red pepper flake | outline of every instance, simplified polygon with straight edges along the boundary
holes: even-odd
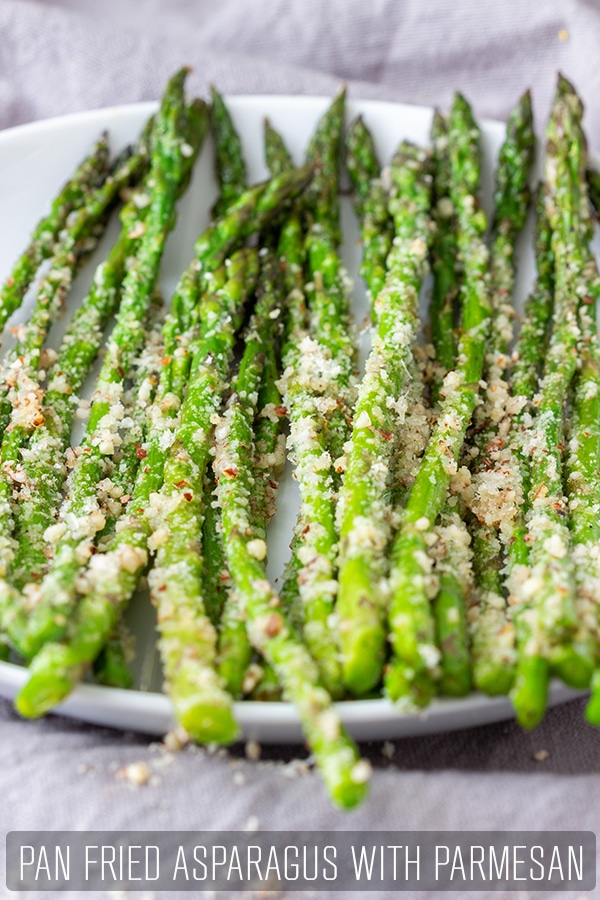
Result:
[[[282,626],[282,619],[280,615],[276,613],[272,613],[268,618],[265,624],[265,629],[264,627],[265,634],[269,637],[273,637],[277,635],[281,630]]]
[[[190,502],[193,498],[193,494],[191,491],[187,491],[183,493],[183,495],[184,499],[188,502]]]
[[[186,479],[182,479],[179,481],[174,483],[174,487],[180,488],[184,487],[188,485],[188,483]]]
[[[277,405],[274,409],[274,413],[278,416],[282,417],[287,415],[287,411],[285,407],[281,405]]]
[[[136,457],[141,460],[146,458],[147,456],[147,451],[139,444],[135,444],[135,449]]]
[[[238,471],[237,467],[235,466],[231,466],[223,470],[223,474],[229,478],[233,478],[237,477]]]
[[[389,431],[385,429],[379,429],[379,431],[381,435],[384,439],[386,441],[391,441],[393,437],[393,434]]]
[[[165,366],[169,365],[172,359],[172,355],[167,355],[160,360],[160,365]]]

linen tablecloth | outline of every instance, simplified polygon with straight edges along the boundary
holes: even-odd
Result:
[[[351,95],[449,107],[454,89],[466,93],[479,117],[504,118],[525,87],[532,87],[538,131],[543,129],[558,69],[574,81],[586,104],[586,127],[592,149],[600,149],[600,4],[594,0],[506,0],[502,3],[474,0],[434,2],[379,0],[201,0],[102,0],[0,0],[0,128],[72,111],[159,97],[168,76],[184,62],[194,67],[188,87],[205,97],[212,81],[225,93],[293,93],[330,95],[345,81]],[[55,716],[36,723],[20,721],[8,702],[0,702],[0,832],[18,829],[305,829],[400,830],[553,829],[594,830],[600,818],[600,733],[584,724],[582,699],[552,709],[540,727],[527,735],[511,722],[428,737],[367,745],[364,749],[374,767],[370,799],[359,811],[346,814],[333,810],[301,747],[264,748],[262,761],[246,761],[242,747],[215,753],[191,746],[176,754],[143,736],[84,725]],[[146,764],[151,778],[140,787],[121,777],[124,767],[139,762]]]

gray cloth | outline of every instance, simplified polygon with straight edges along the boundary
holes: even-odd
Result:
[[[479,116],[503,119],[525,86],[533,89],[538,128],[542,129],[559,68],[575,82],[588,106],[586,121],[592,149],[600,146],[600,5],[594,0],[517,0],[420,3],[416,0],[267,0],[139,0],[130,4],[117,0],[0,1],[0,127],[67,112],[158,97],[168,76],[184,62],[195,67],[189,87],[205,95],[211,81],[224,92],[332,94],[343,80],[354,97],[389,99],[448,107],[455,88],[466,93]],[[263,829],[591,829],[598,825],[597,798],[600,785],[600,733],[585,725],[581,700],[551,710],[538,730],[526,735],[512,722],[443,735],[397,741],[383,755],[381,742],[364,747],[375,768],[370,800],[351,815],[332,810],[316,773],[292,760],[304,755],[302,748],[266,748],[262,762],[246,762],[240,749],[215,754],[193,747],[175,755],[145,737],[82,725],[55,716],[37,724],[20,722],[8,703],[0,702],[0,820],[4,829],[243,829],[253,822]],[[120,775],[130,762],[147,762],[152,778],[137,788]]]

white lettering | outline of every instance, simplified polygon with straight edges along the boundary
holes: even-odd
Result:
[[[543,880],[545,875],[544,871],[544,867],[542,862],[544,854],[543,846],[533,845],[531,849],[531,854],[532,864],[536,865],[540,870],[540,874],[536,876],[532,867],[530,869],[530,878],[533,880]],[[535,852],[535,851],[539,851],[539,860]]]
[[[30,845],[22,845],[20,849],[20,879],[22,882],[24,878],[25,866],[31,866],[34,864],[35,854],[34,847]],[[25,851],[30,851],[31,853],[30,859],[25,860]]]
[[[441,866],[445,866],[449,865],[450,856],[449,847],[445,845],[436,845],[435,852],[435,864],[436,880],[439,880],[439,870]],[[445,859],[441,860],[441,856],[442,850],[445,854]]]
[[[360,849],[360,855],[357,862],[354,845],[351,848],[356,881],[361,880],[363,864],[365,869],[365,876],[368,881],[370,881],[372,877],[372,872],[374,864],[376,848],[373,846],[370,862],[367,857],[367,850],[363,845]]]
[[[583,868],[582,847],[580,844],[578,848],[579,857],[578,862],[575,856],[575,848],[571,845],[569,845],[568,866],[568,873],[569,881],[573,880],[572,869],[572,862],[575,869],[577,880],[582,881],[583,879]]]
[[[323,874],[324,880],[335,880],[337,877],[337,864],[332,860],[335,860],[337,856],[337,852],[335,847],[330,845],[325,845],[323,852],[324,862],[330,866],[332,870],[332,874],[328,875],[324,867]],[[330,851],[332,855],[332,859],[329,858],[328,851]]]
[[[86,845],[85,850],[85,875],[86,881],[90,879],[89,872],[90,866],[94,866],[97,865],[97,859],[91,859],[90,852],[98,849],[98,845]]]
[[[182,845],[179,845],[177,853],[176,861],[173,876],[173,880],[177,879],[179,871],[182,871],[186,881],[189,880],[189,876],[186,862],[184,849]]]
[[[561,859],[559,849],[557,846],[554,846],[551,859],[550,864],[548,871],[548,878],[552,878],[555,871],[559,873],[561,882],[564,878],[564,877]]]
[[[517,851],[526,849],[526,845],[513,845],[513,880],[526,880],[526,876],[517,876],[517,865],[525,865],[525,860],[517,857]]]
[[[452,867],[450,875],[450,880],[454,880],[455,872],[459,869],[461,876],[463,880],[466,880],[466,874],[462,857],[460,846],[456,846],[455,849]]]

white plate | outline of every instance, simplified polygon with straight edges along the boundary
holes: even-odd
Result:
[[[101,130],[108,127],[114,152],[135,138],[156,104],[138,104],[76,114],[16,128],[0,134],[0,280],[5,278],[32,229],[58,189],[91,146]],[[136,683],[139,689],[127,691],[82,684],[58,710],[63,714],[94,723],[158,734],[166,732],[173,724],[171,705],[159,690],[160,676],[154,653],[149,604],[139,597],[130,615],[137,638]],[[385,700],[354,701],[338,704],[344,722],[355,737],[362,740],[423,734],[472,726],[509,718],[513,715],[509,700],[474,694],[466,698],[437,700],[420,716],[399,713]],[[265,115],[282,132],[297,162],[301,163],[307,142],[330,98],[252,96],[229,98],[229,107],[242,138],[250,181],[266,178],[262,147],[262,125]],[[167,298],[191,258],[195,239],[208,222],[209,210],[216,195],[211,140],[206,142],[189,189],[179,206],[178,223],[168,242],[163,265],[163,287]],[[348,101],[348,121],[362,113],[375,138],[381,161],[387,163],[401,140],[407,138],[426,145],[433,111],[420,107],[377,102]],[[302,739],[297,716],[289,704],[245,702],[236,704],[236,713],[244,734],[268,742],[290,742]],[[286,559],[298,499],[295,485],[288,472],[280,489],[277,515],[269,530],[269,575],[277,580]],[[348,197],[342,197],[343,255],[355,285],[351,304],[358,323],[367,313],[365,294],[357,274],[360,257],[357,225]],[[483,199],[489,209],[492,190],[494,162],[505,131],[500,123],[483,122]],[[83,298],[96,262],[104,256],[118,232],[114,221],[100,247],[78,280],[68,301],[69,312]],[[530,224],[520,244],[520,264],[516,294],[519,305],[534,277]],[[13,699],[26,678],[26,671],[18,665],[0,662],[0,695]],[[552,684],[550,703],[561,702],[578,694],[562,685]],[[51,330],[50,344],[56,347],[68,319],[68,315]],[[31,296],[11,323],[22,321],[31,308]],[[5,336],[4,347],[10,346],[11,340]]]

